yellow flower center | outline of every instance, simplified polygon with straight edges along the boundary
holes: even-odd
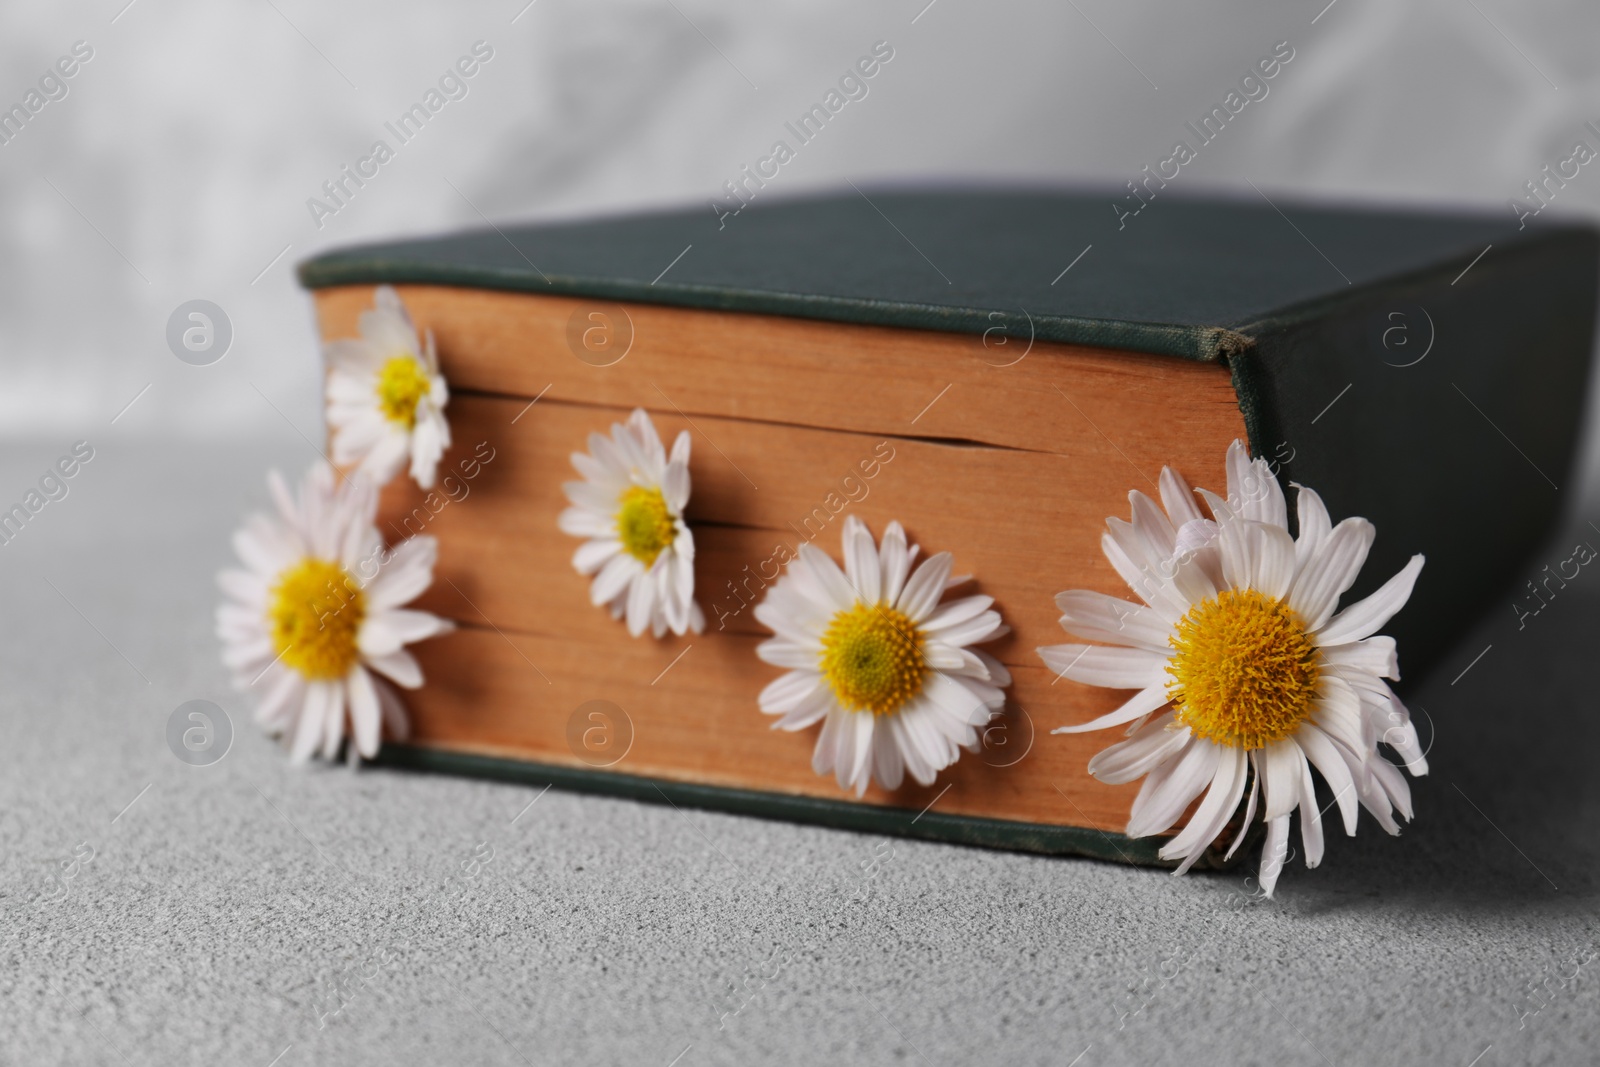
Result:
[[[1291,736],[1313,710],[1319,671],[1319,654],[1297,614],[1286,604],[1252,589],[1228,590],[1193,606],[1180,621],[1170,642],[1174,651],[1166,670],[1172,678],[1166,689],[1176,709],[1177,721],[1189,726],[1196,735],[1234,748],[1255,749]]]
[[[270,603],[267,614],[272,640],[282,662],[311,680],[329,680],[346,676],[359,658],[357,640],[365,612],[364,594],[342,567],[333,562],[308,558],[283,572],[270,593]]]
[[[428,375],[418,361],[408,354],[389,358],[379,371],[375,391],[381,409],[386,418],[411,430],[415,426],[417,405],[423,397],[429,394],[431,387]]]
[[[822,638],[820,670],[842,705],[852,711],[870,711],[876,715],[893,715],[922,690],[926,671],[921,633],[905,614],[888,605],[858,603],[852,608],[835,614]]]
[[[675,524],[660,489],[634,486],[630,488],[622,495],[620,508],[617,517],[618,535],[625,551],[649,568],[661,552],[672,545],[676,535]]]

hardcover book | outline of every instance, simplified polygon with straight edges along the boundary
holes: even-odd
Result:
[[[1362,514],[1380,531],[1356,598],[1421,552],[1428,560],[1410,605],[1390,625],[1409,675],[1424,669],[1510,580],[1557,516],[1586,387],[1596,297],[1596,235],[1583,225],[1533,225],[1505,216],[1306,206],[1265,200],[1154,199],[1130,217],[1118,193],[992,190],[856,192],[776,203],[481,231],[340,250],[301,264],[325,340],[353,337],[377,286],[391,285],[437,345],[453,442],[432,490],[398,478],[383,493],[379,526],[393,540],[423,532],[439,539],[438,580],[417,605],[456,621],[456,631],[415,649],[428,682],[407,696],[412,736],[381,754],[390,765],[482,775],[850,828],[1025,850],[1154,863],[1158,842],[1122,836],[1135,785],[1102,785],[1085,768],[1104,739],[1049,734],[1117,707],[1119,693],[1057,681],[1033,650],[1063,640],[1053,594],[1072,587],[1128,595],[1099,546],[1107,517],[1125,515],[1130,488],[1151,494],[1164,464],[1220,490],[1227,445],[1240,438],[1281,480],[1315,486],[1335,518]],[[753,610],[803,543],[836,558],[849,515],[879,534],[899,520],[911,540],[950,552],[1012,629],[988,648],[1012,673],[1006,704],[981,732],[981,745],[924,786],[850,793],[811,769],[812,733],[775,731],[756,698],[779,673],[754,653],[767,632]],[[695,595],[706,620],[703,633],[638,639],[590,601],[589,581],[572,568],[575,541],[558,528],[572,452],[643,407],[666,441],[690,433]]]

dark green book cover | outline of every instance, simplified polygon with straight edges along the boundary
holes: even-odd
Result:
[[[1351,597],[1363,596],[1419,550],[1429,559],[1412,603],[1390,626],[1412,674],[1436,659],[1483,605],[1502,593],[1561,511],[1586,390],[1596,300],[1597,234],[1581,224],[1524,225],[1511,215],[1305,205],[1255,194],[1233,199],[1154,198],[1133,214],[1122,193],[1036,190],[850,191],[835,195],[750,205],[733,215],[723,206],[577,222],[519,226],[360,247],[326,254],[300,265],[304,285],[426,283],[591,297],[1074,343],[1228,364],[1255,454],[1272,460],[1281,480],[1316,487],[1335,515],[1364,515],[1380,530],[1372,557]]]

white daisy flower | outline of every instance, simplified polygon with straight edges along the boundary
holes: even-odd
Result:
[[[958,746],[978,750],[979,731],[1004,704],[1002,688],[1011,682],[1008,669],[987,652],[967,647],[1008,634],[989,596],[977,595],[939,603],[946,590],[970,579],[950,576],[952,557],[948,551],[931,556],[913,570],[919,548],[910,546],[898,521],[889,523],[880,549],[864,523],[850,515],[843,524],[844,571],[816,546],[804,543],[756,610],[757,619],[777,634],[757,648],[766,663],[791,670],[765,688],[758,699],[761,712],[782,716],[773,727],[794,732],[824,721],[811,763],[817,774],[834,773],[840,787],[862,795],[874,777],[886,790],[900,787],[905,770],[924,787],[959,757]]]
[[[295,500],[276,470],[268,478],[279,516],[253,515],[234,536],[234,546],[246,569],[222,571],[217,578],[228,599],[217,610],[217,634],[224,644],[223,659],[240,690],[259,686],[265,694],[254,713],[268,733],[285,737],[297,764],[319,751],[324,758],[335,758],[344,737],[347,711],[354,741],[349,758],[376,756],[384,726],[392,738],[403,741],[409,730],[404,704],[388,682],[413,690],[424,681],[418,663],[402,646],[454,629],[452,623],[429,613],[401,608],[430,586],[438,546],[431,536],[412,537],[388,551],[374,523],[378,497],[372,485],[353,478],[336,487],[334,471],[320,462],[309,471]]]
[[[595,575],[590,596],[596,606],[609,605],[613,618],[625,617],[629,633],[637,638],[648,627],[657,639],[667,633],[703,632],[704,614],[694,599],[694,539],[682,515],[690,496],[690,435],[680,431],[669,458],[649,416],[643,409],[635,409],[625,424],[613,424],[610,438],[598,433],[589,434],[589,453],[573,452],[571,462],[585,480],[563,484],[572,506],[562,512],[557,522],[564,533],[588,539],[575,553],[572,563],[581,575]]]
[[[359,471],[380,486],[388,483],[410,460],[410,474],[424,490],[432,486],[440,458],[451,443],[450,429],[444,414],[449,389],[439,372],[434,340],[430,331],[419,344],[418,333],[396,291],[387,285],[376,290],[375,307],[360,314],[360,338],[332,340],[324,348],[329,374],[327,389],[327,418],[332,430],[332,459],[342,467],[359,464]]]
[[[1284,495],[1265,460],[1250,460],[1237,440],[1227,454],[1228,499],[1201,489],[1213,517],[1203,515],[1185,481],[1165,468],[1158,484],[1165,512],[1140,491],[1131,493],[1132,523],[1111,517],[1101,543],[1106,557],[1144,603],[1133,603],[1090,591],[1068,591],[1055,598],[1068,633],[1107,644],[1039,648],[1045,663],[1063,676],[1089,685],[1139,690],[1120,708],[1088,723],[1053,731],[1072,733],[1127,725],[1128,739],[1101,751],[1088,765],[1093,776],[1112,785],[1145,778],[1130,812],[1129,837],[1165,833],[1203,792],[1204,798],[1186,824],[1159,852],[1185,872],[1223,832],[1249,790],[1243,824],[1226,856],[1234,855],[1260,806],[1268,829],[1260,880],[1270,896],[1287,850],[1289,815],[1298,808],[1307,867],[1318,865],[1324,842],[1311,771],[1314,767],[1333,790],[1347,834],[1354,835],[1361,805],[1391,834],[1400,832],[1392,813],[1413,817],[1408,785],[1398,769],[1377,751],[1379,741],[1393,747],[1413,776],[1428,770],[1407,710],[1383,679],[1399,679],[1395,641],[1375,634],[1407,601],[1424,561],[1420,554],[1372,595],[1335,613],[1338,600],[1356,579],[1375,536],[1371,522],[1352,516],[1333,526],[1318,494],[1298,486],[1298,540],[1289,536]]]

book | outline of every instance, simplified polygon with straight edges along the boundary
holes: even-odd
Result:
[[[1104,738],[1049,733],[1113,709],[1124,694],[1057,680],[1033,650],[1063,640],[1053,594],[1072,587],[1129,595],[1100,550],[1100,531],[1170,464],[1195,485],[1223,489],[1226,446],[1241,438],[1281,479],[1315,487],[1335,517],[1368,517],[1379,533],[1354,600],[1422,551],[1428,561],[1410,604],[1389,626],[1408,676],[1428,666],[1511,579],[1558,515],[1571,468],[1594,325],[1598,243],[1590,227],[1486,215],[1162,196],[1131,216],[1113,195],[1031,189],[866,191],[720,209],[517,226],[331,251],[299,266],[326,340],[352,336],[378,285],[391,285],[437,343],[454,442],[432,492],[399,478],[383,492],[379,528],[393,540],[423,532],[440,540],[435,584],[416,605],[457,621],[458,631],[416,647],[428,682],[408,695],[413,737],[382,752],[390,765],[561,785],[641,799],[981,845],[1153,864],[1160,841],[1122,836],[1135,785],[1102,785],[1085,770]],[[814,732],[775,732],[756,695],[781,672],[758,660],[755,609],[787,555],[808,541],[837,560],[847,514],[879,534],[894,519],[927,551],[949,550],[1013,630],[987,648],[1013,672],[1005,710],[931,787],[871,788],[859,800],[810,767]],[[704,633],[639,639],[589,601],[589,582],[570,566],[576,541],[556,528],[572,453],[640,406],[666,439],[691,433],[696,596],[708,621]]]

